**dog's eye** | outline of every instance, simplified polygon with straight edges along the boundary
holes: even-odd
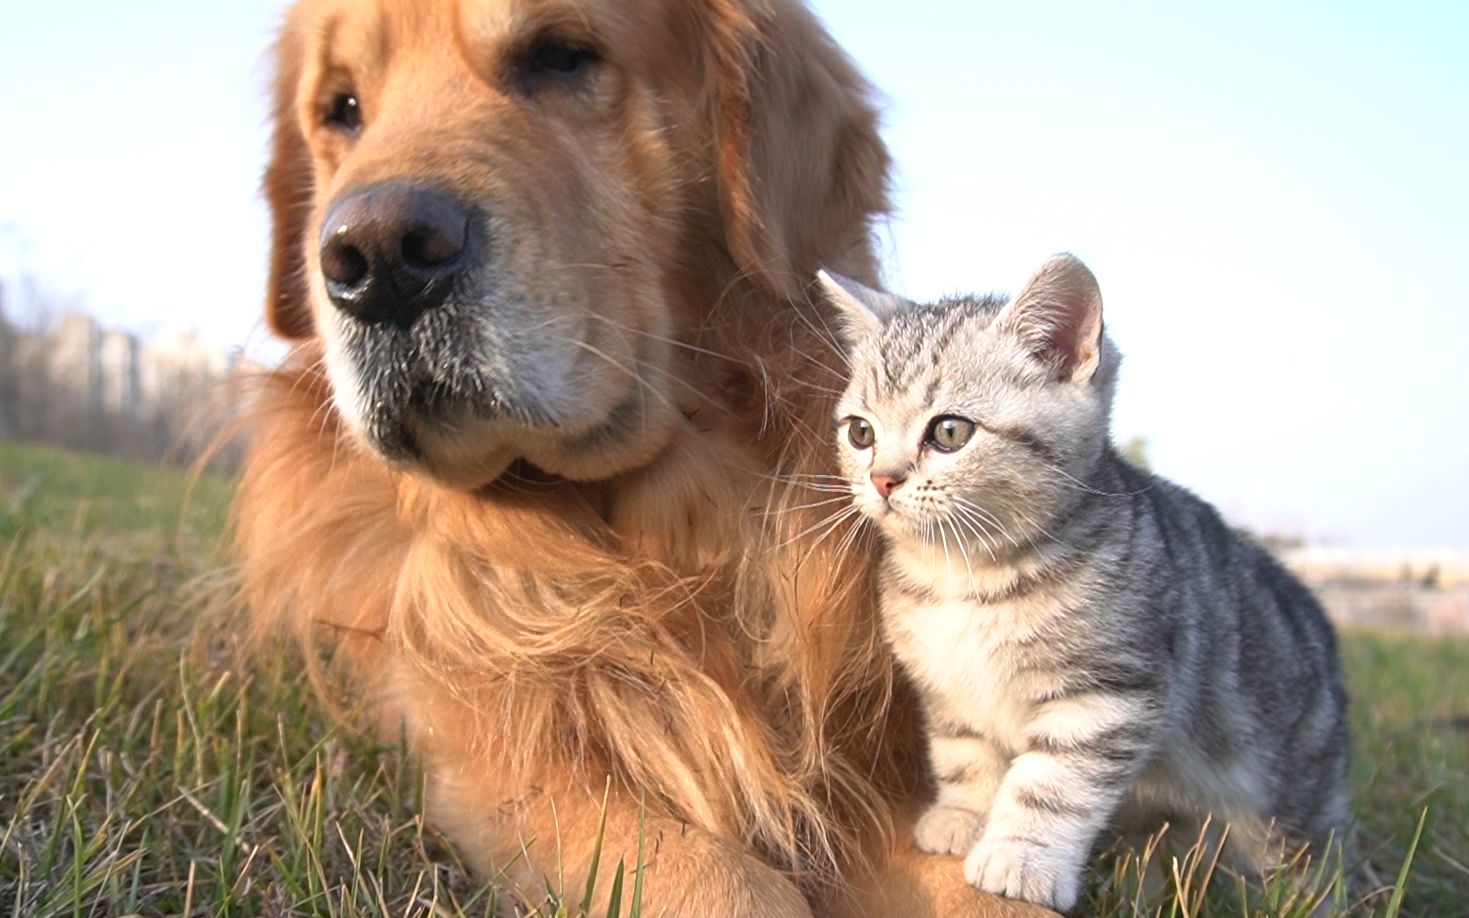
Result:
[[[523,65],[526,76],[535,79],[576,77],[583,74],[601,59],[596,51],[588,47],[556,39],[543,39],[536,42],[527,53]]]
[[[362,127],[362,118],[360,102],[355,94],[343,92],[337,94],[332,98],[323,115],[323,124],[328,127],[347,132],[356,132]]]

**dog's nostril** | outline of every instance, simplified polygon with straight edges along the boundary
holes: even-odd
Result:
[[[402,329],[410,328],[421,314],[442,304],[454,292],[476,243],[470,208],[444,192],[383,181],[345,194],[329,211],[323,223],[319,266],[329,299],[345,314],[367,324],[390,323]]]
[[[366,258],[359,249],[341,240],[333,240],[321,250],[321,269],[324,276],[332,282],[347,286],[355,286],[364,280],[369,272],[369,265]]]
[[[442,266],[454,260],[462,252],[464,245],[463,226],[457,239],[450,233],[434,227],[414,227],[403,236],[400,248],[400,254],[405,264],[411,267],[430,268]]]

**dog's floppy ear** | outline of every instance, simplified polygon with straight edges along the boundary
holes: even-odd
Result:
[[[739,268],[787,297],[797,297],[821,265],[842,266],[850,252],[866,244],[873,216],[886,210],[889,157],[880,138],[869,86],[807,8],[790,0],[707,0],[711,25],[712,85],[721,205],[730,250]]]
[[[297,120],[296,95],[300,70],[300,50],[288,25],[276,49],[277,74],[272,107],[273,131],[270,160],[264,176],[263,190],[271,211],[271,253],[265,305],[265,317],[270,328],[281,337],[291,340],[303,340],[313,334],[304,253],[305,238],[313,196],[313,173],[311,159]]]

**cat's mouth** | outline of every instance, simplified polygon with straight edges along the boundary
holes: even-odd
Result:
[[[921,528],[917,521],[903,508],[894,506],[888,501],[878,499],[871,502],[867,510],[868,516],[877,524],[885,528],[905,533]]]

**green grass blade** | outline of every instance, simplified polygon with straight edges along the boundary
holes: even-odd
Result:
[[[635,866],[635,875],[632,899],[630,906],[629,918],[641,918],[641,913],[644,873],[646,806],[646,797],[640,803],[637,858]]]
[[[1400,910],[1405,893],[1407,881],[1414,858],[1424,830],[1429,809],[1425,806],[1421,813],[1412,839],[1406,852],[1395,883],[1392,894],[1384,914],[1384,918],[1396,918]]]
[[[610,788],[610,778],[604,788],[604,793],[599,828],[590,862],[588,875],[581,907],[581,915],[589,915],[591,909],[605,836],[607,820],[607,805]]]
[[[620,859],[615,873],[611,889],[607,911],[607,918],[618,918],[620,913],[624,879],[624,862]]]

